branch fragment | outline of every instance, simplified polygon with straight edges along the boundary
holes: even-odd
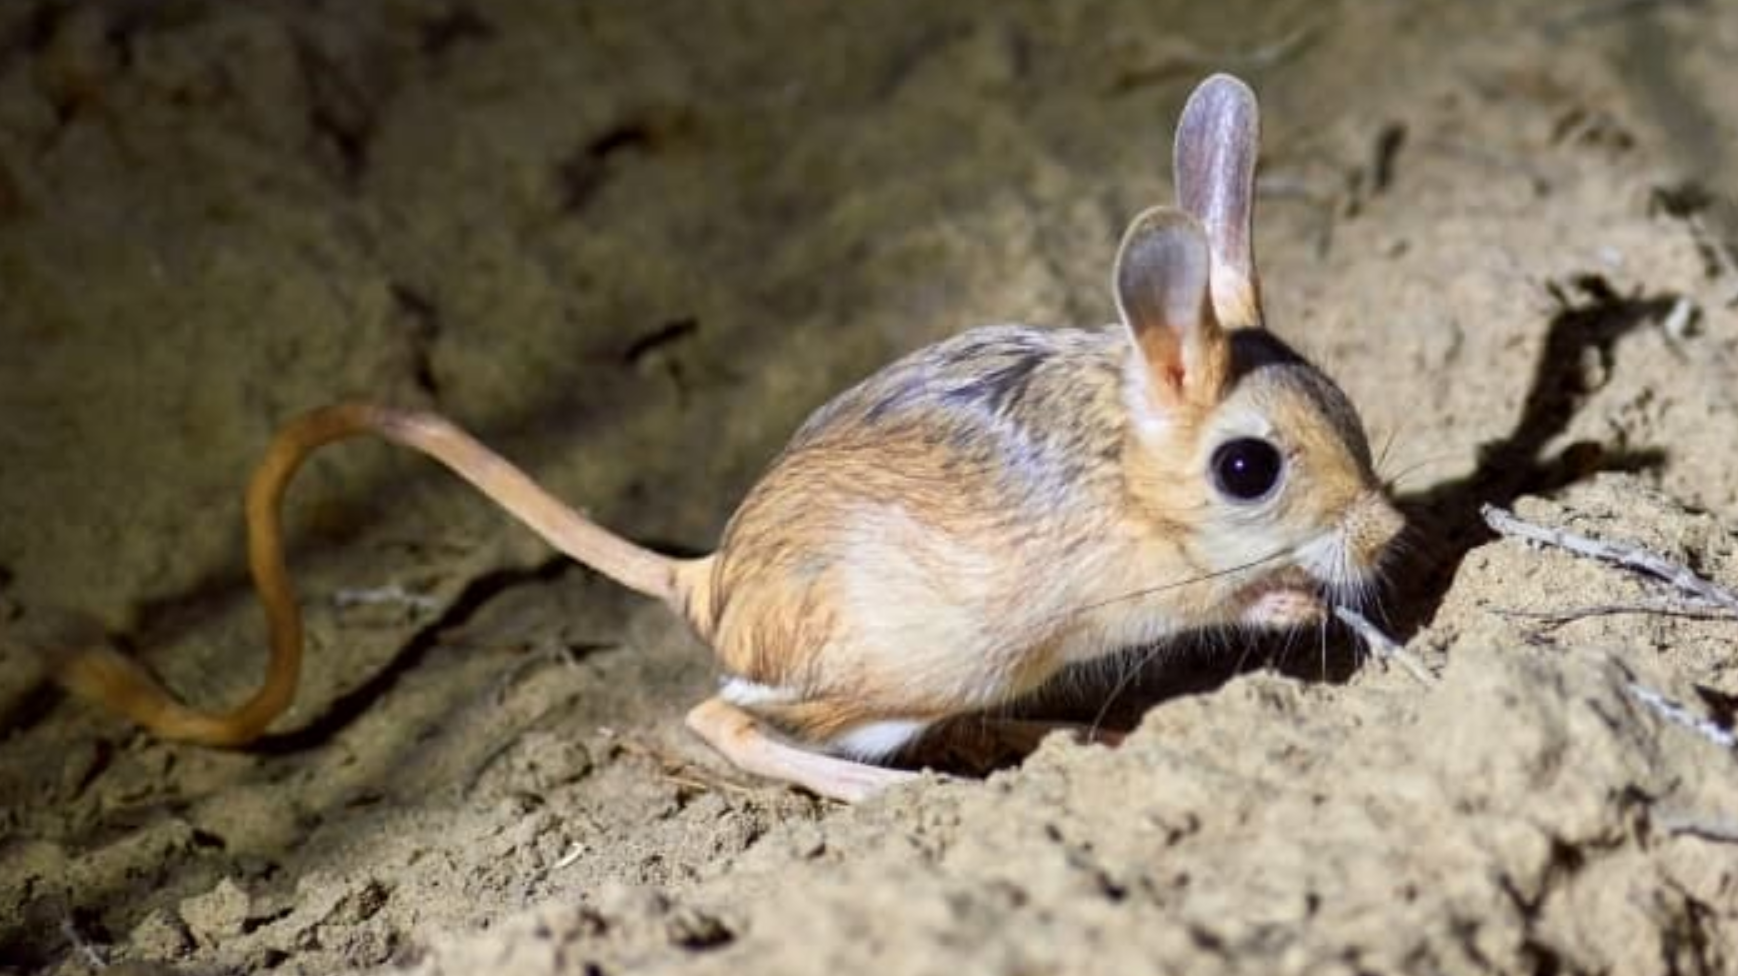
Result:
[[[1497,506],[1487,504],[1481,507],[1481,515],[1492,529],[1502,535],[1563,549],[1577,555],[1608,562],[1654,577],[1705,603],[1738,613],[1738,594],[1699,575],[1688,567],[1635,544],[1598,540],[1562,529],[1544,526],[1524,520]]]
[[[1397,663],[1419,681],[1427,685],[1435,683],[1436,678],[1398,643],[1360,613],[1348,607],[1336,605],[1332,609],[1335,616],[1353,630],[1378,657]]]
[[[1659,692],[1636,682],[1631,682],[1626,686],[1631,695],[1654,711],[1667,721],[1685,728],[1714,744],[1727,750],[1738,749],[1738,735],[1711,720],[1692,713],[1688,708],[1669,699]]]

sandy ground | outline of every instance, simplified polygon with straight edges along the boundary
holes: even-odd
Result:
[[[1738,756],[1644,702],[1641,687],[1729,730],[1738,701],[1738,622],[1632,611],[1556,620],[1524,615],[1658,600],[1667,591],[1616,568],[1490,536],[1476,518],[1482,501],[1600,538],[1638,542],[1729,585],[1738,583],[1738,274],[1734,274],[1738,21],[1730,3],[1167,3],[751,4],[36,2],[0,8],[0,629],[0,970],[26,973],[410,970],[417,973],[1738,972]],[[289,514],[311,635],[308,674],[297,705],[256,750],[221,752],[155,742],[45,684],[39,637],[93,620],[194,701],[239,699],[263,662],[262,630],[241,563],[240,489],[274,426],[299,410],[350,395],[438,406],[614,528],[672,550],[703,551],[781,440],[828,394],[904,350],[984,321],[1095,324],[1113,316],[1106,278],[1123,222],[1168,195],[1169,127],[1188,87],[1214,68],[1245,74],[1266,108],[1259,238],[1271,323],[1333,372],[1359,404],[1414,524],[1385,600],[1388,625],[1440,681],[1365,662],[1337,629],[1225,654],[1160,653],[1112,703],[1136,727],[1116,750],[1054,738],[989,779],[927,780],[850,809],[734,773],[679,726],[714,678],[706,653],[666,612],[560,560],[429,463],[375,444],[331,449],[296,483]]]

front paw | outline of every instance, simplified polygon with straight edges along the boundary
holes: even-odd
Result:
[[[1244,608],[1242,622],[1253,626],[1277,629],[1295,628],[1320,624],[1326,619],[1327,610],[1320,597],[1312,592],[1289,588],[1266,590],[1257,596]]]

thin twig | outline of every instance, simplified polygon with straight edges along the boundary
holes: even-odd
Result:
[[[1697,305],[1686,296],[1680,296],[1674,303],[1672,307],[1661,323],[1661,329],[1668,338],[1674,342],[1680,342],[1689,338],[1698,313]]]
[[[71,917],[63,917],[60,924],[62,934],[92,969],[100,971],[107,969],[109,965],[99,949],[81,933]]]
[[[1314,25],[1304,25],[1270,42],[1242,52],[1228,52],[1222,59],[1222,63],[1239,70],[1254,71],[1271,67],[1291,57],[1306,47],[1317,36]]]
[[[1551,625],[1558,625],[1596,616],[1638,614],[1679,617],[1698,620],[1738,622],[1738,613],[1700,601],[1667,599],[1603,604],[1556,610],[1530,610],[1506,607],[1484,607],[1486,611],[1501,616],[1536,620]]]
[[[1728,843],[1738,843],[1738,819],[1727,817],[1702,817],[1680,812],[1664,812],[1654,815],[1653,825],[1665,833],[1690,835],[1713,841]]]
[[[584,843],[576,843],[559,859],[550,866],[550,871],[563,869],[577,862],[589,852],[589,848]]]
[[[1668,721],[1690,730],[1718,746],[1729,750],[1738,748],[1738,735],[1713,721],[1694,714],[1684,706],[1672,701],[1653,689],[1635,682],[1631,682],[1626,686],[1630,694]]]
[[[1492,529],[1502,535],[1560,548],[1575,554],[1616,564],[1655,577],[1707,603],[1738,612],[1738,594],[1702,577],[1686,566],[1633,544],[1598,540],[1562,529],[1543,526],[1523,520],[1507,510],[1487,504],[1481,507],[1481,515]]]
[[[1429,685],[1435,682],[1435,677],[1400,645],[1356,610],[1336,604],[1333,608],[1334,615],[1353,630],[1377,656],[1397,663],[1423,684]]]
[[[416,611],[429,613],[438,608],[439,602],[435,597],[411,591],[396,582],[385,586],[369,588],[349,588],[336,590],[331,597],[334,606],[343,609],[360,606],[383,605],[407,606]]]

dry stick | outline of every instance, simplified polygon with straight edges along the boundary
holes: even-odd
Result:
[[[1701,817],[1686,813],[1668,811],[1656,813],[1653,818],[1654,825],[1666,833],[1690,835],[1717,842],[1738,843],[1738,820],[1718,817]]]
[[[1420,682],[1428,685],[1434,683],[1435,677],[1417,661],[1399,644],[1356,610],[1336,604],[1333,608],[1334,615],[1353,630],[1376,655],[1399,664]]]
[[[1685,618],[1697,620],[1738,622],[1738,614],[1702,601],[1686,599],[1639,600],[1627,603],[1601,604],[1557,610],[1532,610],[1504,607],[1485,607],[1487,611],[1501,616],[1536,620],[1549,625],[1558,625],[1596,616],[1631,614],[1644,614]]]
[[[1564,549],[1575,554],[1610,562],[1648,574],[1668,583],[1691,595],[1698,602],[1738,613],[1738,595],[1700,576],[1685,566],[1632,544],[1604,542],[1563,530],[1541,526],[1525,521],[1498,507],[1487,504],[1481,507],[1481,514],[1488,525],[1500,534]],[[1692,712],[1649,687],[1633,681],[1626,686],[1630,694],[1668,721],[1690,730],[1721,748],[1738,750],[1738,734]]]
[[[1646,705],[1666,720],[1690,730],[1718,746],[1727,749],[1738,749],[1738,735],[1711,720],[1695,715],[1685,707],[1667,698],[1662,694],[1644,685],[1632,681],[1628,683],[1627,688],[1631,695]]]
[[[90,942],[80,931],[69,915],[62,918],[60,925],[61,932],[71,945],[84,959],[87,965],[94,970],[101,971],[109,969],[109,964],[97,947]]]
[[[1681,341],[1689,337],[1690,329],[1696,318],[1698,310],[1696,304],[1687,297],[1680,296],[1674,303],[1666,316],[1661,323],[1661,330],[1671,341]]]
[[[1561,529],[1538,525],[1521,519],[1505,509],[1487,504],[1481,507],[1481,516],[1492,529],[1502,535],[1560,548],[1575,554],[1609,562],[1653,576],[1709,604],[1738,613],[1738,593],[1720,586],[1697,574],[1688,567],[1633,544],[1608,542],[1594,539]]]
[[[340,609],[362,606],[388,604],[408,606],[417,611],[432,612],[438,608],[439,600],[432,596],[413,592],[397,582],[380,587],[338,590],[332,596],[333,605]]]

